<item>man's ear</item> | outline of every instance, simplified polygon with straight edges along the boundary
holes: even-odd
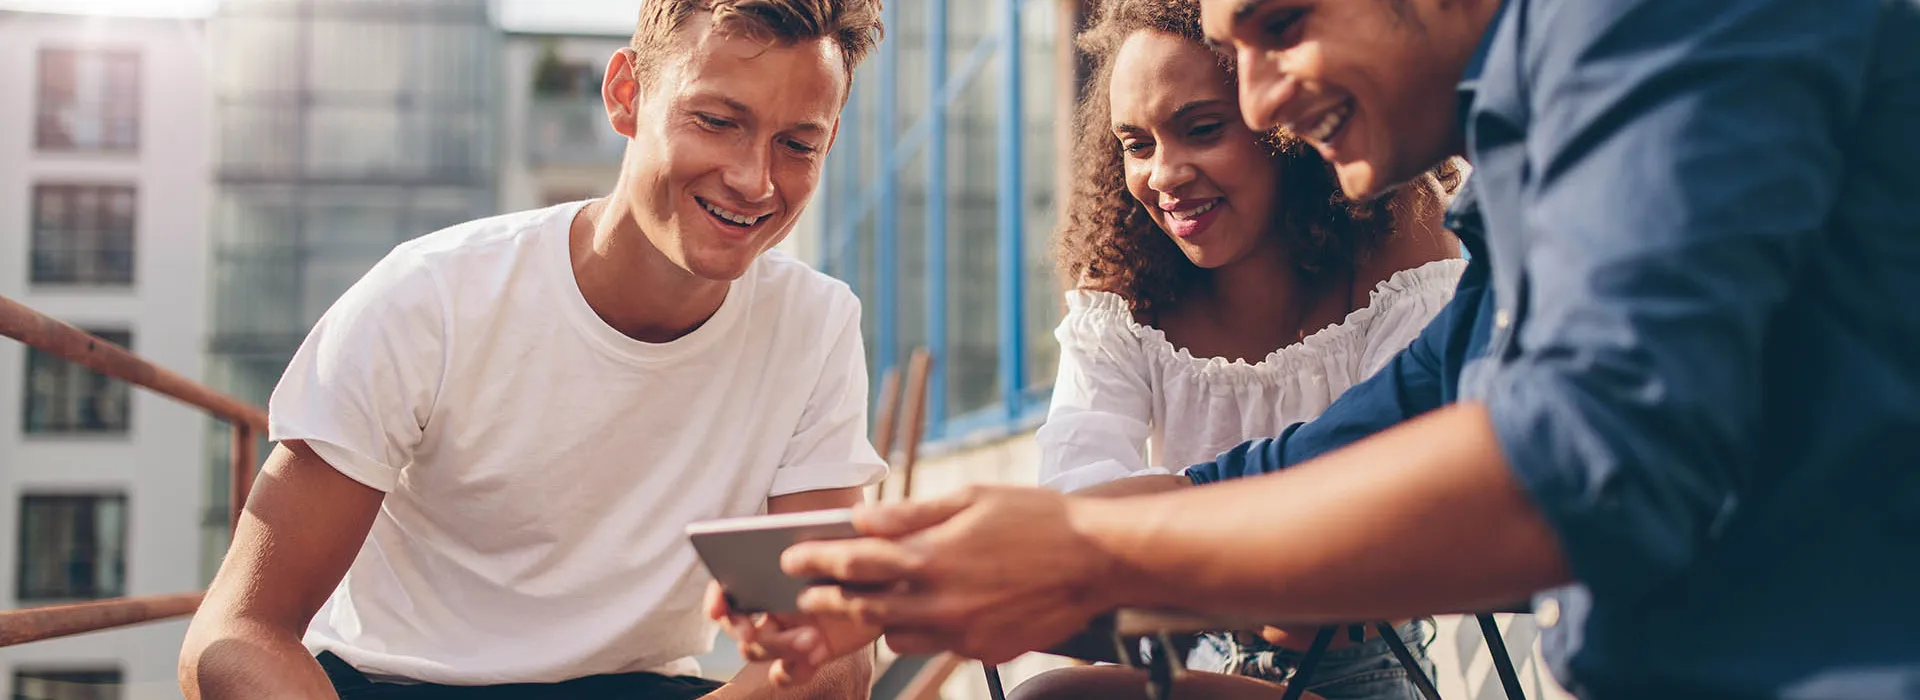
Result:
[[[636,79],[637,54],[631,47],[622,47],[611,56],[603,77],[602,96],[609,123],[616,132],[629,139],[636,135],[636,112],[640,87]]]

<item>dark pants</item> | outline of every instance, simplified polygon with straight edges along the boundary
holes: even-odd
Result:
[[[552,684],[529,683],[491,686],[450,686],[426,684],[402,684],[374,682],[331,652],[322,652],[317,659],[342,700],[596,700],[604,698],[644,700],[687,700],[704,696],[719,687],[720,683],[702,678],[641,673],[591,676]]]

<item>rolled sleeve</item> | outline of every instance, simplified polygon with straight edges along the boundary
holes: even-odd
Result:
[[[1556,531],[1576,575],[1599,598],[1634,599],[1687,568],[1737,506],[1762,438],[1764,341],[1783,312],[1810,237],[1820,233],[1834,205],[1841,161],[1838,128],[1861,99],[1860,75],[1873,37],[1873,2],[1855,1],[1750,0],[1731,3],[1569,0],[1535,3],[1530,36],[1549,37],[1528,45],[1532,114],[1525,144],[1533,179],[1524,193],[1523,287],[1501,290],[1501,314],[1516,319],[1510,338],[1463,376],[1464,398],[1484,403],[1513,472]]]
[[[382,493],[393,490],[422,440],[440,388],[447,338],[443,298],[433,274],[404,246],[383,259],[330,306],[297,349],[268,401],[270,441],[301,440],[338,472]]]
[[[859,302],[847,291],[844,301],[852,311],[843,315],[815,385],[769,489],[769,498],[810,491],[862,487],[881,482],[889,471],[868,437],[868,376],[860,333]]]

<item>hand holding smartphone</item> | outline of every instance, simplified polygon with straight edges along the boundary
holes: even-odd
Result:
[[[730,607],[742,613],[798,613],[797,599],[806,588],[819,582],[796,579],[780,569],[780,556],[789,547],[801,541],[854,538],[861,536],[854,526],[851,508],[730,518],[692,523],[686,529],[686,533],[704,564],[727,595]]]

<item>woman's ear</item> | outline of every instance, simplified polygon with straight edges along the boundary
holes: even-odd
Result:
[[[637,78],[637,53],[630,47],[622,47],[611,56],[603,78],[602,95],[609,123],[616,132],[629,139],[635,137],[637,104],[640,87]]]

